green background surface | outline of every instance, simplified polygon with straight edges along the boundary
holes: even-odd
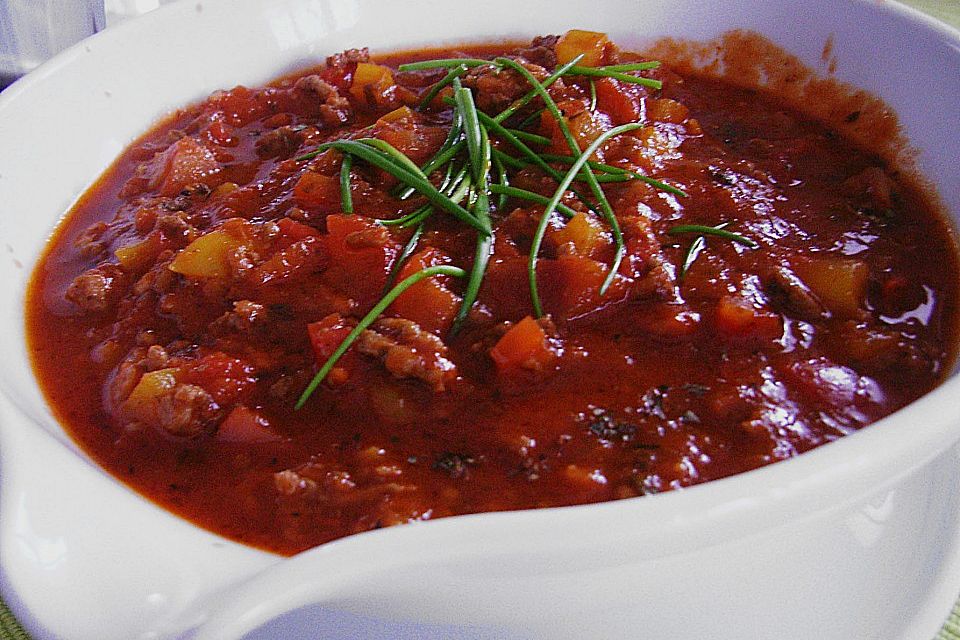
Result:
[[[960,29],[960,0],[900,0],[905,3],[921,10]],[[29,636],[19,625],[1,598],[0,601],[0,640],[29,640]],[[958,601],[942,628],[934,640],[960,640],[960,601]]]

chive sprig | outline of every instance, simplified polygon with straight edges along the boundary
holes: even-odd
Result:
[[[548,88],[561,78],[568,77],[590,86],[590,112],[597,108],[596,78],[609,78],[660,90],[661,82],[633,74],[660,66],[656,61],[592,67],[580,66],[582,55],[558,67],[541,80],[514,58],[446,58],[399,65],[399,72],[445,70],[445,74],[420,96],[416,104],[419,111],[434,109],[439,103],[452,108],[451,125],[445,140],[433,156],[421,166],[386,141],[371,136],[329,141],[296,159],[304,162],[332,149],[343,155],[339,178],[341,205],[345,214],[354,212],[350,181],[358,161],[388,173],[400,183],[392,193],[399,201],[419,196],[423,202],[411,212],[396,218],[377,220],[381,225],[414,229],[391,268],[382,298],[369,310],[324,363],[298,399],[296,409],[302,407],[358,337],[406,290],[425,279],[442,275],[466,279],[461,302],[452,324],[451,333],[460,331],[478,297],[494,245],[494,213],[504,212],[511,198],[544,207],[531,243],[527,270],[532,305],[537,318],[545,313],[538,290],[536,269],[549,220],[555,213],[571,219],[579,211],[562,200],[570,193],[587,215],[597,215],[608,226],[615,245],[615,253],[599,293],[604,296],[616,277],[626,252],[624,238],[616,216],[601,184],[638,180],[675,195],[686,196],[684,190],[631,170],[599,162],[593,157],[610,139],[639,129],[643,123],[629,123],[607,130],[582,149]],[[449,265],[427,267],[397,282],[402,269],[416,251],[434,212],[443,211],[476,233],[473,261],[469,270]],[[516,74],[530,87],[528,91],[497,114],[488,114],[478,108],[467,78],[475,68],[483,66]],[[511,173],[533,166],[558,185],[549,197],[511,185]],[[552,139],[528,128],[548,117],[553,119],[570,153],[554,154],[538,150],[554,146]],[[671,233],[694,232],[691,225],[672,228]],[[574,185],[586,186],[586,192],[579,191]]]

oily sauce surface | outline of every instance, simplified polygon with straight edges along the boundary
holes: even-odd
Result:
[[[35,273],[27,308],[30,348],[41,385],[66,429],[105,468],[152,500],[214,532],[287,555],[357,531],[457,514],[585,503],[650,494],[724,477],[790,457],[848,434],[902,407],[937,385],[951,364],[957,299],[957,253],[949,230],[918,191],[881,160],[766,95],[662,67],[638,74],[663,81],[662,90],[605,78],[595,80],[596,105],[586,76],[565,77],[549,88],[581,148],[612,126],[637,121],[645,126],[607,141],[593,159],[666,182],[687,196],[634,180],[602,184],[624,234],[626,256],[609,290],[598,292],[616,251],[610,225],[570,193],[564,199],[577,216],[554,214],[548,222],[537,271],[545,315],[536,321],[525,268],[543,204],[491,195],[492,253],[476,303],[458,332],[450,331],[466,282],[447,276],[430,277],[408,290],[362,336],[298,412],[293,405],[322,363],[384,292],[414,229],[372,222],[407,215],[425,203],[421,196],[400,200],[393,177],[356,159],[350,172],[354,214],[345,214],[339,186],[343,155],[336,151],[297,161],[324,141],[371,136],[387,141],[422,166],[441,147],[454,119],[448,88],[422,110],[416,105],[447,70],[397,72],[401,61],[465,55],[456,51],[424,52],[372,62],[356,50],[331,58],[326,66],[263,88],[222,91],[160,124],[126,151],[62,224]],[[394,282],[432,264],[452,264],[470,270],[478,232],[443,212],[432,215]],[[494,115],[531,88],[518,74],[480,66],[461,78],[483,112]],[[537,151],[569,154],[558,128],[534,100],[506,124],[550,139]],[[512,54],[541,79],[557,65],[570,38],[542,38]],[[535,166],[509,168],[510,185],[550,197],[558,184]],[[756,244],[675,230],[689,224],[722,227]],[[607,43],[600,46],[601,65],[636,60]],[[497,137],[493,148],[517,158],[516,149]],[[704,245],[681,276],[693,242]]]

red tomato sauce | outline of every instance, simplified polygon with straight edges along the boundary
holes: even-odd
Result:
[[[160,123],[127,150],[63,221],[34,275],[27,302],[29,343],[40,385],[65,428],[104,468],[163,507],[229,538],[286,555],[366,529],[459,514],[586,503],[654,494],[748,471],[833,441],[895,411],[935,387],[952,365],[957,314],[957,251],[951,232],[923,192],[876,156],[768,95],[666,67],[617,72],[662,83],[661,89],[617,76],[565,75],[547,89],[562,118],[558,121],[538,96],[504,121],[549,168],[524,162],[525,155],[499,131],[485,125],[493,150],[489,173],[474,168],[469,143],[427,178],[441,192],[462,168],[473,182],[461,201],[471,224],[436,206],[419,231],[393,223],[429,204],[420,190],[405,200],[397,176],[351,155],[348,207],[340,188],[345,153],[332,148],[304,158],[324,142],[368,138],[387,142],[420,168],[444,148],[459,109],[452,84],[423,100],[449,69],[397,70],[404,61],[467,56],[457,51],[420,52],[370,61],[365,49],[332,56],[324,66],[261,88],[224,90]],[[539,81],[574,57],[594,69],[638,61],[596,33],[571,32],[507,52]],[[484,215],[491,229],[478,296],[457,321],[470,285],[453,272],[424,278],[402,293],[348,348],[298,411],[294,408],[313,376],[391,287],[423,270],[445,264],[472,271]],[[624,240],[619,269],[603,288],[619,250],[614,227],[584,175],[558,199],[567,209],[547,217],[535,270],[541,314],[530,288],[530,254],[546,204],[573,158],[564,125],[580,152],[613,127],[639,125],[602,143],[592,158],[599,184]],[[479,111],[493,118],[532,89],[523,75],[504,64],[473,66],[458,78]],[[540,202],[490,190],[482,212],[476,199],[481,179],[540,195]],[[469,56],[494,57],[498,49],[469,49]]]

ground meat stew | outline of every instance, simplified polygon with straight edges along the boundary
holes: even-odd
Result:
[[[235,540],[286,554],[359,531],[458,514],[585,503],[659,493],[753,469],[840,438],[898,409],[937,385],[952,362],[958,274],[953,236],[919,191],[884,162],[769,96],[704,77],[686,76],[618,49],[601,34],[573,31],[514,50],[429,51],[371,61],[366,50],[346,50],[318,68],[259,89],[235,87],[175,114],[129,148],[64,221],[36,271],[27,305],[29,344],[43,390],[68,431],[104,468],[164,507]]]

